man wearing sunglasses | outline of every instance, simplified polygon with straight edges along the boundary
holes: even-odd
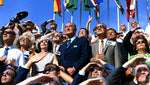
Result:
[[[136,57],[132,59],[133,60],[128,61],[121,66],[117,68],[109,75],[107,80],[108,80],[109,85],[149,85],[150,83],[149,79],[150,71],[149,65],[144,62],[147,60],[147,59],[143,57]],[[131,73],[130,75],[134,76],[132,77],[128,78],[130,77],[126,74],[128,69],[129,68],[134,68]]]
[[[116,67],[119,67],[121,64],[121,55],[119,51],[117,46],[116,41],[112,41],[115,39],[111,40],[109,40],[107,36],[107,32],[106,25],[103,23],[98,23],[95,28],[97,29],[96,33],[99,39],[94,43],[91,44],[92,48],[92,57],[94,58],[91,58],[91,61],[94,61],[98,59],[101,59],[110,64]],[[116,38],[116,35],[112,35],[109,37]]]
[[[63,41],[63,34],[59,33],[60,32],[55,32],[53,35],[52,39],[54,43],[53,46],[53,52],[56,56],[58,61],[59,64],[60,62],[60,46],[62,45]]]
[[[4,63],[6,64],[4,65],[8,65],[16,68],[21,65],[24,65],[25,63],[25,59],[22,52],[13,46],[13,41],[15,40],[16,36],[15,32],[11,29],[10,28],[6,28],[8,29],[5,29],[3,33],[3,37],[4,47],[0,49],[0,61]]]
[[[2,75],[1,80],[1,84],[4,85],[15,85],[15,83],[14,82],[17,75],[17,73],[13,68],[9,68],[5,70]]]
[[[86,77],[87,74],[91,74],[89,76],[90,79],[90,77],[94,78],[98,77],[102,77],[106,79],[107,79],[107,77],[109,74],[110,73],[114,70],[115,70],[115,67],[107,63],[100,59],[99,59],[95,62],[91,62],[89,63],[80,70],[78,74],[74,79],[72,85],[76,85],[82,82],[83,80],[84,82],[87,78]]]

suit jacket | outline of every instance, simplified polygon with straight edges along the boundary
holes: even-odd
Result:
[[[120,47],[119,48],[117,41],[115,45],[108,45],[106,42],[104,49],[103,48],[104,59],[103,60],[108,63],[116,67],[119,67],[122,63],[122,59]],[[97,55],[95,54],[99,54],[99,48],[100,50],[99,45],[99,41],[96,42],[91,44],[92,48],[92,57],[94,57]],[[92,61],[93,58],[90,60]]]
[[[17,76],[15,80],[15,84],[19,83],[24,80],[25,80],[29,71],[29,69],[24,68],[20,66],[19,66],[17,70]]]
[[[67,42],[69,41],[64,42],[61,47],[60,63],[60,64],[66,68],[66,69],[70,67],[74,67],[76,71],[77,69],[77,71],[79,70],[85,65],[88,63],[91,57],[90,58],[90,53],[89,49],[90,49],[88,41],[86,38],[80,38],[76,37],[68,48],[67,47]]]

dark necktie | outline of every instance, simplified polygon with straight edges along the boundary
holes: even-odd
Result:
[[[71,44],[71,40],[68,40],[67,45],[67,49]]]
[[[4,56],[7,58],[9,48],[7,47],[6,49],[5,47]]]

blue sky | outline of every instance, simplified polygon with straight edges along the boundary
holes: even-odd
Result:
[[[53,0],[4,0],[4,6],[0,6],[0,12],[1,10],[0,17],[0,27],[4,26],[5,24],[6,26],[10,19],[10,18],[15,17],[16,14],[21,11],[28,11],[29,14],[28,15],[26,18],[21,20],[21,22],[28,20],[32,20],[32,21],[40,26],[41,23],[49,19],[52,19],[53,17]],[[146,1],[147,0],[138,0],[139,25],[140,26],[141,26],[144,30],[147,25],[148,21],[147,20]],[[117,7],[114,1],[115,0],[109,0],[110,14],[110,18],[109,23],[110,23],[109,27],[111,27],[117,30],[118,30],[117,19]],[[107,26],[107,0],[103,0],[104,2],[100,4],[100,22],[105,23]],[[79,14],[80,8],[80,4],[78,4],[78,10],[77,10],[74,12],[73,23],[75,23],[77,26],[79,32],[80,18]],[[89,12],[85,11],[83,11],[82,14],[82,23],[81,27],[86,27],[86,23],[88,19],[88,16]],[[62,17],[59,17],[57,14],[56,16],[56,20],[55,20],[58,25],[57,31],[60,31],[62,27]],[[120,11],[120,24],[125,24],[127,27],[127,23],[126,10],[125,11],[125,15],[122,15]],[[92,30],[95,26],[97,23],[96,19],[95,21],[94,11],[92,10],[91,10],[91,16],[93,16],[94,18],[91,23],[91,33],[93,33]],[[71,13],[70,13],[66,11],[65,14],[65,20],[64,24],[71,21]],[[122,4],[124,9],[126,8],[125,0],[120,0],[121,4]],[[137,21],[136,17],[135,18],[135,19],[130,18],[130,22],[133,20]],[[150,9],[150,0],[148,3]],[[61,5],[63,2],[63,0],[61,0]],[[78,0],[78,3],[80,3],[80,0]],[[49,28],[49,25],[46,27]],[[150,10],[149,13],[150,15]],[[136,16],[136,14],[134,15]],[[131,30],[131,27],[130,28]]]

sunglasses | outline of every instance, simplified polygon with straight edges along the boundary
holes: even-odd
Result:
[[[9,76],[11,76],[11,74],[8,70],[7,72],[3,72],[3,76],[5,74]]]
[[[149,71],[147,68],[143,67],[140,68],[136,71],[138,72],[145,71]]]
[[[62,37],[65,39],[67,39],[67,37],[65,36]]]
[[[30,39],[26,38],[21,37],[20,40],[21,40],[30,41],[28,40]]]
[[[51,72],[55,70],[54,68],[49,68],[51,69],[45,70],[43,72],[45,75],[47,71]]]
[[[104,25],[100,25],[102,26],[98,26],[94,27],[97,29],[100,28],[104,28]]]
[[[145,41],[139,41],[137,42],[136,43],[136,44],[145,43]]]
[[[12,31],[4,31],[3,34],[5,33],[8,34],[12,34]]]
[[[105,69],[102,67],[94,67],[94,68],[90,70],[94,71],[95,69],[100,70]]]
[[[9,25],[13,25],[15,23],[9,23]]]
[[[120,25],[123,26],[125,26],[125,24]]]
[[[44,43],[44,42],[48,43],[48,40],[42,40],[44,41],[40,41],[40,43]]]
[[[54,35],[52,36],[54,37],[60,37],[60,35],[58,34]]]
[[[79,31],[79,33],[83,33],[87,31],[85,31]]]

